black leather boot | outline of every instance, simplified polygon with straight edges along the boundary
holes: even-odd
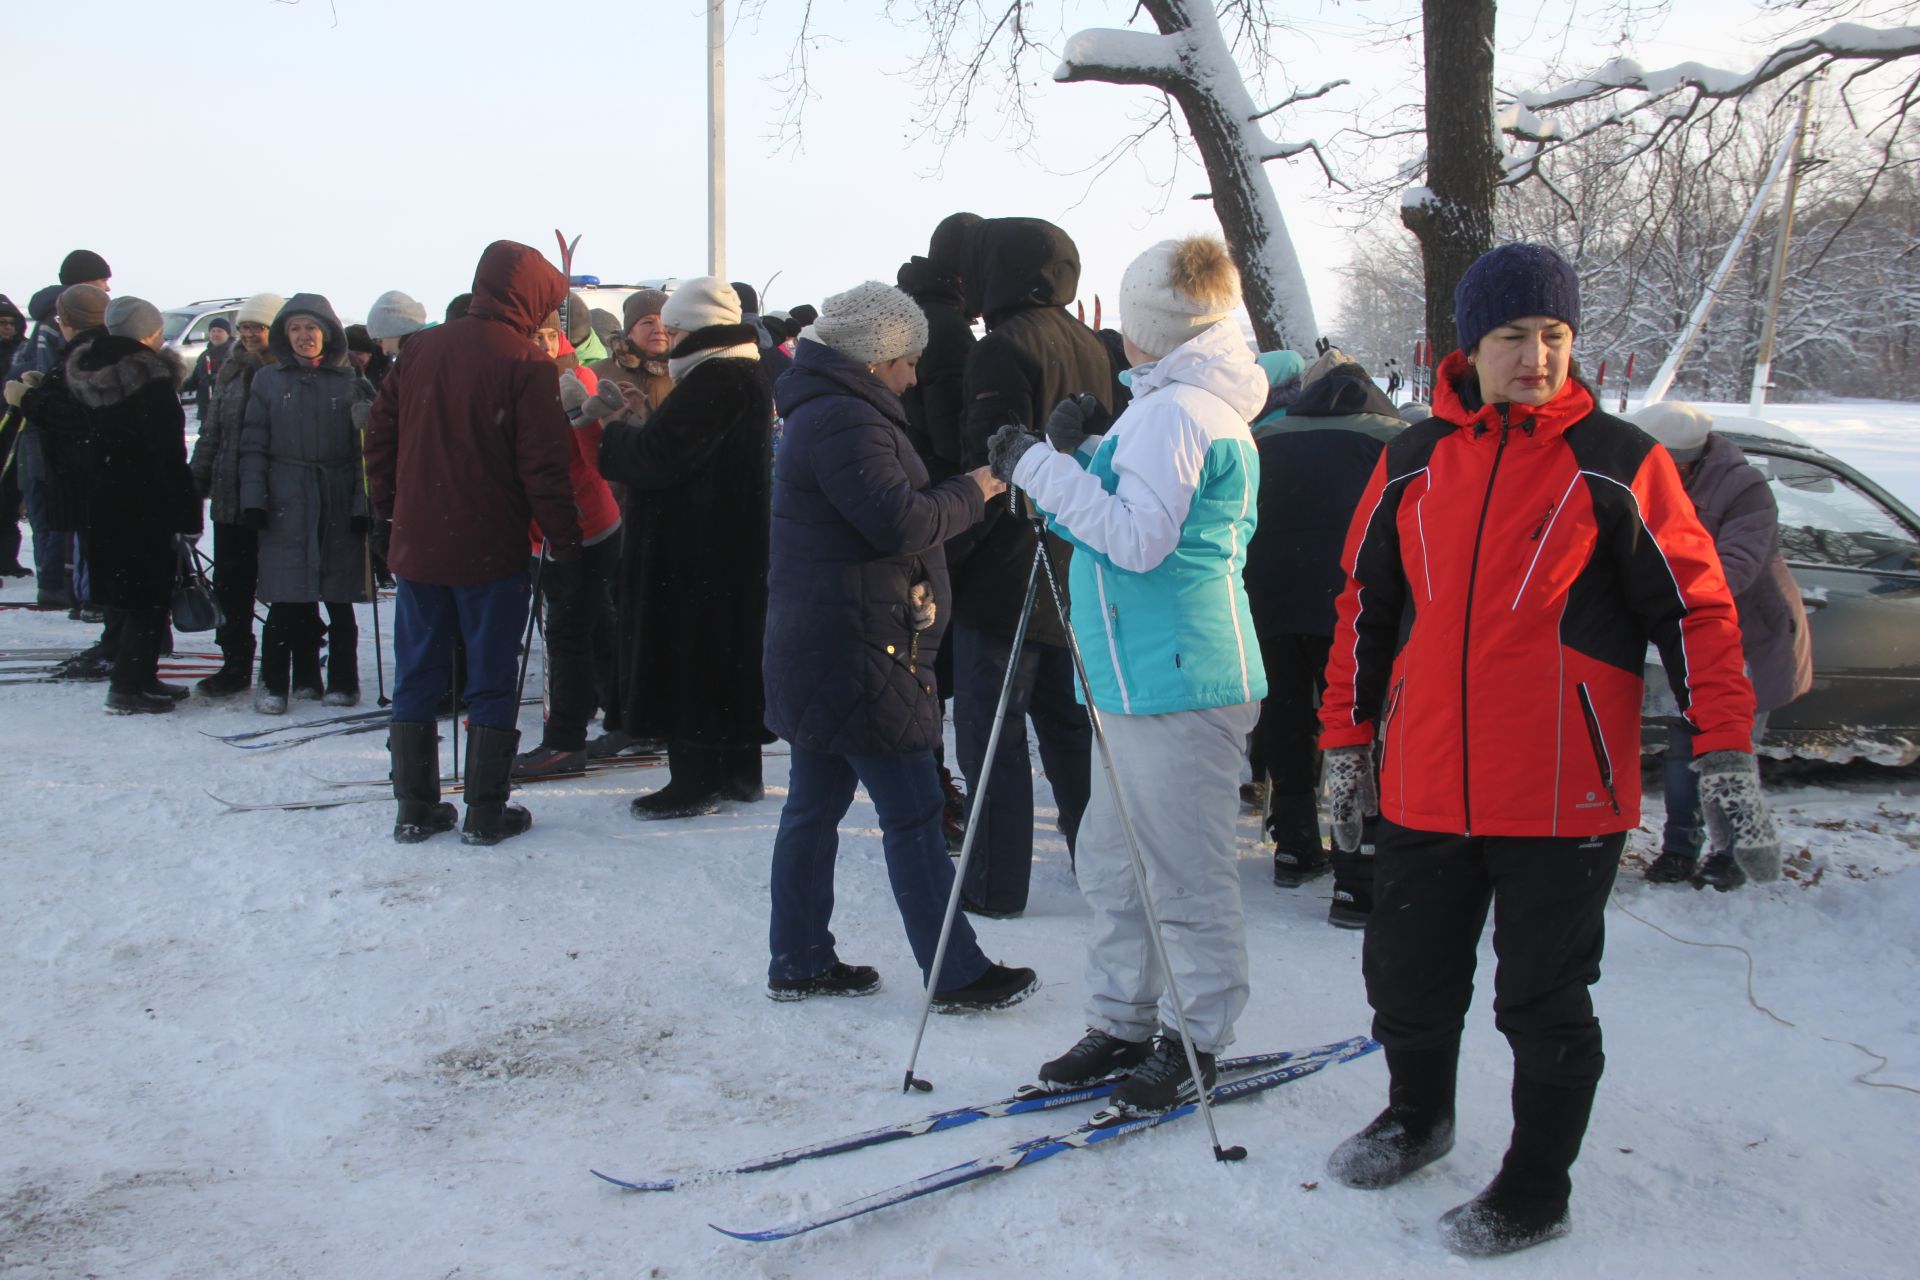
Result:
[[[1454,1144],[1454,1102],[1458,1057],[1458,1038],[1443,1046],[1420,1050],[1385,1050],[1390,1075],[1389,1106],[1364,1129],[1341,1143],[1328,1159],[1328,1173],[1342,1184],[1364,1190],[1390,1186],[1448,1153]]]
[[[470,727],[466,756],[466,812],[462,835],[463,844],[489,846],[527,831],[533,823],[526,808],[507,803],[511,792],[511,771],[520,738],[519,732],[481,726]]]
[[[437,723],[395,721],[390,725],[389,744],[393,790],[399,806],[393,834],[397,843],[417,843],[453,828],[458,816],[452,804],[441,802],[440,791]]]
[[[1595,1087],[1564,1088],[1516,1079],[1512,1089],[1513,1134],[1499,1174],[1476,1198],[1443,1214],[1439,1224],[1443,1240],[1454,1253],[1481,1258],[1516,1252],[1570,1233],[1570,1168],[1578,1155],[1591,1112]]]

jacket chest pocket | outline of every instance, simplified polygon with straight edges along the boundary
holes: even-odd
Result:
[[[1515,573],[1516,588],[1510,602],[1510,609],[1558,609],[1570,587],[1590,561],[1598,539],[1591,509],[1577,498],[1573,484],[1556,500],[1544,500],[1518,534]]]

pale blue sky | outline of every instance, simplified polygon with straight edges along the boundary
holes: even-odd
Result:
[[[99,0],[86,4],[8,4],[0,50],[13,126],[0,288],[23,306],[71,247],[95,248],[114,265],[114,289],[170,306],[202,296],[318,290],[355,319],[383,289],[403,288],[436,312],[468,283],[478,251],[492,238],[517,238],[553,255],[553,228],[583,235],[576,269],[612,279],[699,274],[705,267],[704,6],[697,0],[335,0],[286,5],[267,0]],[[1082,247],[1085,298],[1112,301],[1126,261],[1153,240],[1218,225],[1191,193],[1205,186],[1198,166],[1184,163],[1170,188],[1167,150],[1120,162],[1096,182],[1070,175],[1128,131],[1128,112],[1154,101],[1144,91],[1108,86],[1038,86],[1038,143],[1027,155],[1009,152],[990,97],[982,99],[971,135],[947,151],[911,139],[912,92],[897,75],[921,40],[881,20],[879,0],[817,0],[818,22],[839,38],[816,49],[805,151],[773,154],[768,137],[797,5],[771,0],[758,23],[736,27],[730,50],[730,277],[761,284],[780,271],[765,304],[781,308],[893,272],[947,212],[1042,216],[1062,224]],[[1418,79],[1405,52],[1357,49],[1354,5],[1299,5],[1300,30],[1276,43],[1298,83],[1348,75],[1359,83],[1332,102],[1337,111],[1407,92]],[[1269,165],[1307,268],[1321,326],[1331,323],[1348,235],[1311,160]],[[1745,65],[1723,5],[1681,0],[1681,11],[1636,41],[1649,65],[1695,57]],[[1505,79],[1563,45],[1562,0],[1539,12],[1502,8]],[[1124,22],[1130,4],[1067,0],[1068,30]],[[1285,132],[1328,136],[1342,118],[1320,112]],[[1359,8],[1388,14],[1397,0]]]

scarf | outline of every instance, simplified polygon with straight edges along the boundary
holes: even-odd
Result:
[[[708,360],[719,358],[759,359],[758,335],[751,324],[708,326],[688,334],[669,354],[668,372],[677,385],[695,368]]]

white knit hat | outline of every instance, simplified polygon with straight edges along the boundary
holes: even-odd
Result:
[[[1713,423],[1712,417],[1694,406],[1685,402],[1662,401],[1641,408],[1629,416],[1630,420],[1667,448],[1677,462],[1683,463],[1696,460],[1703,454]]]
[[[737,325],[743,322],[739,297],[728,282],[712,276],[703,276],[684,281],[670,294],[661,311],[662,324],[687,333],[717,325]]]
[[[252,296],[243,303],[235,318],[236,325],[246,323],[255,323],[270,327],[284,304],[284,300],[279,294],[264,292]]]
[[[390,290],[380,295],[370,308],[366,322],[367,335],[375,339],[389,338],[396,339],[409,335],[425,327],[426,315],[424,306],[405,293],[397,290]]]
[[[1120,297],[1121,332],[1148,356],[1162,357],[1225,318],[1240,304],[1240,279],[1223,243],[1210,236],[1196,236],[1160,242],[1137,257],[1123,275]]]
[[[925,311],[908,295],[894,287],[871,280],[827,298],[819,315],[807,333],[812,339],[858,361],[878,364],[922,351],[927,344],[929,332]]]

